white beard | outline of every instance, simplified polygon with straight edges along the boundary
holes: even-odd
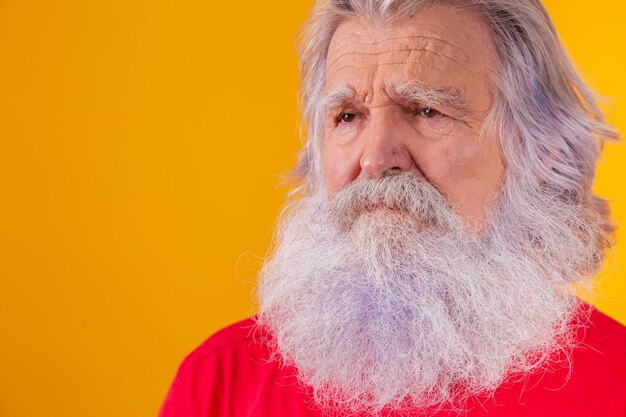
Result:
[[[323,196],[305,197],[293,205],[279,225],[275,252],[261,270],[259,290],[260,311],[258,323],[272,333],[271,348],[285,364],[296,365],[300,381],[312,388],[315,401],[322,408],[340,410],[348,414],[361,412],[376,414],[382,411],[449,406],[459,408],[469,396],[490,394],[508,377],[526,375],[546,366],[557,351],[572,348],[572,323],[579,301],[563,289],[568,283],[581,278],[591,267],[595,254],[590,243],[596,236],[580,207],[544,189],[529,197],[525,206],[514,208],[503,197],[494,210],[487,230],[480,235],[468,233],[465,223],[451,209],[444,197],[430,184],[409,173],[374,180],[356,180],[329,201]]]

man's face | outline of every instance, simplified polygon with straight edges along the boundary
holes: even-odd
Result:
[[[504,168],[501,153],[495,138],[481,135],[482,122],[492,107],[494,99],[490,83],[496,62],[496,53],[487,27],[475,16],[448,6],[437,6],[417,10],[410,18],[388,25],[373,25],[365,21],[348,20],[340,25],[332,38],[327,57],[327,76],[323,108],[324,116],[323,170],[330,197],[359,177],[379,178],[390,172],[411,171],[424,178],[442,192],[459,215],[483,229],[486,219],[486,212],[501,185]]]

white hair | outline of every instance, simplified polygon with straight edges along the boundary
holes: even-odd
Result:
[[[296,367],[300,381],[312,388],[316,403],[328,409],[376,414],[416,407],[424,413],[448,406],[462,410],[470,397],[492,394],[503,382],[552,366],[555,352],[570,352],[577,316],[579,301],[564,289],[569,283],[590,279],[602,264],[605,248],[610,245],[613,233],[607,202],[593,194],[591,187],[603,142],[617,137],[597,107],[594,95],[575,72],[560,43],[547,13],[538,0],[320,0],[301,35],[302,93],[303,114],[308,130],[308,140],[301,152],[295,174],[302,183],[285,209],[276,233],[276,248],[260,273],[258,326],[269,329],[269,343],[278,360]],[[489,26],[499,59],[493,80],[495,103],[484,123],[483,131],[499,139],[506,166],[505,183],[489,212],[487,228],[479,235],[468,234],[463,220],[434,186],[408,172],[376,179],[356,179],[329,200],[325,194],[321,168],[322,124],[320,114],[337,100],[354,93],[348,89],[338,90],[323,100],[327,52],[332,35],[342,21],[359,17],[386,23],[409,16],[415,9],[434,4],[449,4],[479,15]],[[402,93],[426,92],[407,84]]]
[[[324,185],[320,159],[323,133],[322,102],[325,84],[327,51],[334,32],[343,21],[360,17],[388,23],[407,17],[418,8],[438,4],[452,5],[476,14],[488,24],[499,60],[494,81],[495,103],[482,129],[499,139],[506,166],[505,191],[513,201],[523,200],[527,193],[544,186],[561,191],[564,198],[579,201],[586,208],[588,216],[600,225],[603,232],[593,243],[603,250],[611,245],[614,230],[606,201],[593,194],[591,189],[596,166],[604,141],[618,138],[615,131],[607,124],[596,102],[596,96],[575,71],[559,39],[547,12],[538,0],[319,0],[299,36],[299,52],[301,64],[301,104],[303,112],[303,124],[307,129],[307,140],[301,151],[293,174],[300,185],[294,192],[309,194]]]

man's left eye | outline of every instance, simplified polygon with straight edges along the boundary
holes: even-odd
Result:
[[[342,112],[338,118],[338,122],[349,123],[353,122],[355,120],[356,116],[356,114],[355,113],[347,112]]]
[[[439,111],[435,109],[430,107],[425,107],[427,108],[422,108],[419,112],[420,115],[425,117],[428,118],[432,118],[444,115]]]

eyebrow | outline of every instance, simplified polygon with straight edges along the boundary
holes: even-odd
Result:
[[[451,108],[460,113],[466,113],[466,100],[461,90],[454,87],[448,87],[434,88],[413,80],[399,85],[393,85],[387,89],[389,94],[394,100],[402,102],[436,106],[443,106]]]
[[[451,87],[434,88],[413,80],[397,85],[392,85],[386,89],[393,100],[400,102],[436,106],[445,106],[454,109],[457,113],[461,113],[465,114],[467,112],[465,107],[466,101],[464,96],[459,89]],[[330,114],[343,105],[352,101],[356,101],[358,95],[354,87],[350,86],[342,86],[328,93],[322,100],[320,106],[321,112],[326,115]]]
[[[320,105],[321,113],[325,115],[329,114],[339,107],[349,102],[356,100],[357,96],[357,92],[353,87],[349,86],[344,86],[336,89],[327,94],[322,100]]]

